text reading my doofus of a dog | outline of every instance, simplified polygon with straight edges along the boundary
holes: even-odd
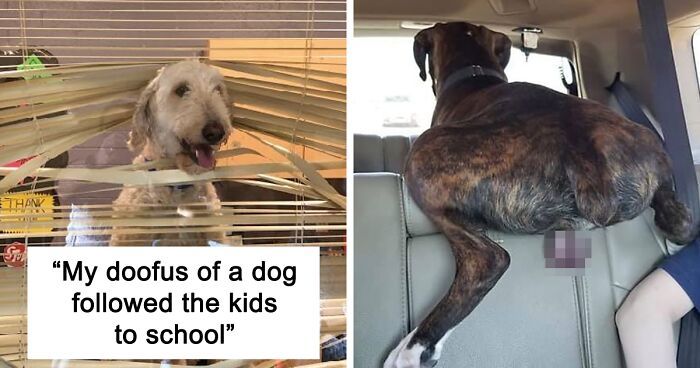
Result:
[[[30,320],[43,320],[44,314],[34,301],[50,301],[54,306],[50,314],[59,313],[52,321],[70,319],[75,321],[67,325],[74,329],[86,326],[77,334],[78,338],[86,334],[132,352],[129,357],[146,358],[131,346],[226,346],[258,338],[260,326],[271,322],[278,332],[308,314],[312,317],[306,319],[314,331],[314,335],[318,335],[318,268],[292,257],[267,257],[265,253],[251,257],[233,257],[224,250],[213,251],[190,248],[184,258],[177,254],[169,256],[167,251],[181,253],[181,250],[165,247],[148,257],[121,257],[122,253],[128,254],[132,249],[120,249],[116,255],[109,258],[92,259],[87,255],[75,256],[64,252],[41,256],[34,270],[41,270],[41,276],[36,278],[30,263],[29,288]],[[311,305],[302,300],[297,300],[299,296],[313,299]],[[36,261],[31,252],[27,258]],[[240,249],[228,250],[237,254]],[[34,280],[42,280],[40,287]],[[36,324],[30,322],[30,331]],[[249,254],[254,250],[244,250]]]

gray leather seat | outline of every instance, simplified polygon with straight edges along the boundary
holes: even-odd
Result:
[[[583,276],[564,276],[544,266],[543,237],[536,235],[517,235],[492,232],[491,237],[501,243],[511,254],[511,267],[478,307],[454,332],[445,347],[438,367],[599,367],[614,368],[624,366],[614,321],[614,313],[630,289],[653,268],[666,252],[665,243],[656,230],[650,210],[635,220],[585,233],[592,239],[592,256]],[[355,192],[355,262],[355,347],[354,362],[356,367],[380,367],[384,359],[402,337],[416,326],[447,290],[454,274],[454,261],[446,240],[420,211],[407,193],[400,175],[386,172],[354,174]],[[377,137],[355,137],[355,153],[382,152],[382,160],[362,159],[368,166],[356,166],[356,171],[398,166],[392,155],[387,162],[386,145],[396,144]],[[373,147],[363,147],[363,140]]]
[[[357,173],[380,172],[402,173],[404,160],[416,136],[391,136],[381,137],[374,135],[362,135],[358,134],[354,136],[354,171]]]

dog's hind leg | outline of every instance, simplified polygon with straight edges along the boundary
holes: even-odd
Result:
[[[449,240],[456,263],[456,268],[454,280],[448,292],[438,304],[413,332],[404,338],[385,361],[384,368],[422,368],[434,366],[440,357],[442,346],[448,335],[462,320],[466,318],[498,281],[510,264],[510,258],[507,251],[479,231],[465,228],[452,220],[447,216],[430,216]]]
[[[652,200],[651,206],[655,212],[655,222],[658,227],[670,241],[679,244],[686,244],[691,242],[697,235],[697,230],[693,224],[692,215],[687,206],[678,200],[674,191],[670,183],[666,182],[657,189]]]
[[[618,212],[618,200],[612,175],[604,160],[595,152],[590,152],[586,154],[571,152],[569,158],[566,173],[573,190],[576,205],[579,215],[598,227],[602,227],[608,225]]]

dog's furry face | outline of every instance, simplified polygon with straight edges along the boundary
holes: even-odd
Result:
[[[437,83],[448,75],[451,69],[456,69],[468,65],[477,65],[503,72],[509,61],[510,57],[511,41],[505,34],[493,31],[485,27],[463,22],[453,22],[449,23],[439,23],[430,28],[421,31],[414,37],[414,58],[420,70],[420,78],[425,81],[427,77],[425,68],[427,55],[429,55],[428,70],[433,82],[434,92]]]
[[[164,67],[142,92],[133,117],[133,128],[130,134],[129,146],[133,151],[142,153],[150,159],[183,157],[192,161],[192,163],[206,170],[215,168],[215,161],[213,155],[227,139],[231,132],[231,125],[229,109],[230,104],[222,76],[215,68],[197,61],[184,61]]]

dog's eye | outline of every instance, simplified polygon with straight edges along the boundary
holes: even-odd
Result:
[[[180,97],[182,97],[190,91],[189,87],[186,84],[182,84],[176,88],[175,93]]]
[[[472,31],[467,31],[467,36],[471,37],[473,35]]]
[[[219,85],[215,87],[214,91],[217,93],[221,94],[223,93],[223,89],[221,85]]]

